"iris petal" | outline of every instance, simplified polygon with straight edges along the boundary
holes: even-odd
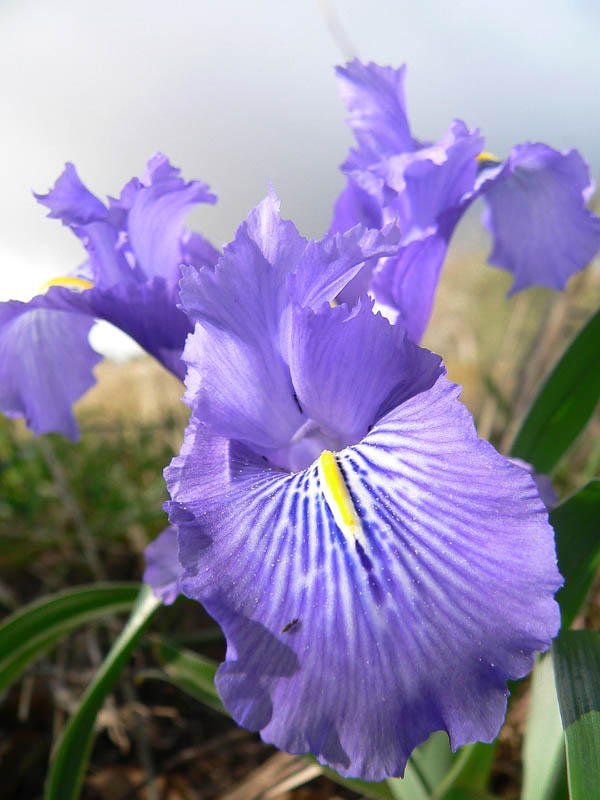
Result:
[[[199,416],[210,423],[215,432],[252,443],[263,448],[271,449],[286,443],[303,421],[295,401],[288,370],[281,353],[280,328],[282,313],[289,302],[287,287],[289,274],[294,269],[307,244],[290,222],[283,221],[278,212],[279,204],[273,193],[256,208],[238,230],[234,241],[227,246],[215,270],[186,268],[181,284],[181,300],[186,313],[197,323],[195,335],[188,340],[183,357],[189,367],[186,398],[193,397]]]
[[[472,192],[477,172],[476,157],[483,147],[483,141],[477,130],[469,130],[464,123],[455,120],[445,135],[435,144],[421,148],[413,153],[392,157],[385,164],[386,183],[398,193],[399,207],[404,209],[400,216],[405,236],[409,238],[414,229],[425,231],[436,225],[446,229],[449,238],[458,220],[468,204],[469,196]]]
[[[130,209],[128,219],[128,231],[131,247],[146,279],[158,276],[174,284],[180,277],[179,267],[183,260],[181,241],[184,231],[185,216],[196,203],[216,203],[216,196],[210,192],[207,185],[199,181],[185,182],[179,175],[179,169],[172,167],[164,155],[158,154],[149,162],[144,182],[137,193]]]
[[[44,295],[38,296],[28,303],[13,301],[0,304],[0,410],[8,416],[24,416],[35,433],[59,432],[73,439],[77,439],[77,428],[71,406],[82,394],[94,384],[93,368],[102,357],[89,346],[88,335],[94,321],[90,313],[88,296],[90,291],[78,294],[62,287],[53,287]]]
[[[264,739],[293,753],[310,752],[342,773],[374,780],[403,772],[409,753],[435,729],[447,730],[453,747],[475,740],[491,741],[503,720],[507,694],[505,680],[522,676],[531,668],[535,651],[546,649],[559,626],[558,608],[552,596],[560,584],[547,514],[530,477],[477,438],[469,413],[457,402],[457,389],[440,377],[434,387],[411,398],[384,417],[359,444],[337,453],[337,462],[362,525],[363,546],[340,529],[320,484],[317,464],[293,475],[272,468],[245,446],[213,436],[195,419],[186,433],[186,445],[166,474],[172,498],[172,520],[186,520],[179,533],[180,559],[186,570],[180,584],[185,594],[202,602],[223,628],[228,642],[226,661],[217,675],[217,686],[225,704],[240,724],[259,730]]]
[[[156,277],[146,282],[140,283],[122,283],[106,288],[93,288],[89,294],[90,311],[95,317],[103,319],[115,325],[134,339],[144,349],[170,371],[182,380],[185,376],[185,365],[181,357],[184,344],[187,336],[193,329],[192,323],[185,313],[178,308],[177,287],[168,285],[164,278]]]
[[[317,315],[309,309],[295,308],[293,314],[292,334],[289,352],[289,365],[294,386],[300,404],[307,416],[328,430],[336,431],[344,445],[360,440],[379,416],[393,392],[394,404],[406,399],[408,388],[414,394],[429,388],[441,373],[441,359],[424,349],[418,348],[408,340],[402,327],[393,327],[380,315],[372,314],[372,303],[364,296],[350,313],[345,305],[335,308],[324,307]],[[406,394],[400,398],[403,386]]]
[[[332,223],[330,227],[330,233],[343,233],[360,222],[368,228],[379,228],[383,225],[381,204],[371,195],[349,178],[346,186],[335,202]]]
[[[33,194],[37,200],[50,209],[49,217],[59,219],[79,237],[88,252],[94,284],[100,286],[105,286],[124,280],[131,280],[133,276],[132,268],[117,247],[118,239],[118,231],[109,218],[109,212],[102,202],[86,188],[80,179],[73,164],[69,163],[48,194],[44,195]]]
[[[376,301],[391,310],[394,320],[405,326],[410,337],[415,342],[419,342],[425,330],[430,317],[440,274],[446,254],[448,245],[448,240],[435,229],[430,233],[400,247],[397,256],[381,260],[372,277],[371,288]]]
[[[417,145],[411,134],[405,108],[404,86],[405,66],[399,68],[383,67],[373,63],[365,65],[356,59],[343,67],[336,67],[339,90],[344,104],[352,115],[349,121],[360,146],[360,156],[367,167],[369,160],[378,161],[381,157],[414,150]]]
[[[328,303],[341,296],[355,278],[360,280],[360,273],[366,269],[371,269],[377,258],[397,253],[401,233],[393,221],[380,230],[368,229],[361,224],[356,225],[342,234],[328,235],[320,242],[310,241],[302,254],[294,271],[289,280],[289,291],[291,296],[298,304],[318,310],[323,303]],[[362,292],[358,292],[351,300],[344,298],[341,302],[347,302],[352,306]]]
[[[355,280],[354,293],[343,295],[344,301],[354,302],[357,294],[369,287],[379,302],[388,307],[394,317],[406,325],[415,341],[419,341],[428,320],[446,248],[460,218],[475,198],[482,194],[487,205],[484,221],[495,239],[489,262],[515,274],[512,292],[535,285],[562,290],[570,276],[587,265],[600,249],[600,220],[584,206],[590,195],[589,169],[576,151],[561,153],[545,145],[527,143],[514,148],[504,163],[482,151],[483,144],[477,133],[456,120],[446,135],[435,144],[420,143],[411,136],[406,115],[404,93],[404,71],[355,61],[337,70],[342,98],[351,113],[350,123],[358,144],[341,167],[349,181],[335,206],[332,230],[339,231],[361,220],[374,225],[379,212],[382,223],[396,217],[403,234],[404,248],[396,259],[367,266]],[[374,269],[370,286],[368,269]]]
[[[486,172],[482,173],[480,190],[488,206],[484,221],[494,237],[494,246],[488,262],[514,273],[514,280],[511,293],[533,285],[563,290],[570,275],[586,266],[600,248],[600,220],[584,206],[590,183],[588,167],[576,151],[561,153],[545,145],[528,143],[514,148],[503,167],[490,170],[492,178],[486,181]]]
[[[143,581],[151,586],[155,595],[161,598],[166,605],[172,604],[180,593],[179,582],[183,569],[178,558],[177,529],[173,526],[169,526],[145,549],[146,568],[143,577]]]

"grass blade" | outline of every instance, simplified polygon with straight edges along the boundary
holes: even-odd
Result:
[[[570,798],[574,800],[599,800],[600,793],[600,633],[588,630],[563,631],[555,641],[552,649],[555,679],[566,743],[567,768]]]
[[[556,791],[564,771],[564,737],[554,682],[554,677],[551,657],[545,656],[538,659],[532,676],[531,693],[523,749],[523,783],[521,800],[553,800],[556,796]]]
[[[353,778],[345,778],[339,775],[333,770],[327,767],[322,766],[322,773],[334,782],[344,787],[351,789],[363,797],[373,800],[396,800],[394,795],[388,786],[386,781],[376,782],[368,782]],[[310,759],[318,763],[312,756]]]
[[[588,593],[600,563],[600,480],[594,480],[553,510],[550,515],[550,521],[555,530],[558,562],[560,570],[565,579],[565,584],[556,596],[561,608],[563,628],[567,628],[573,621]]]
[[[106,697],[117,680],[122,669],[152,616],[161,604],[147,585],[143,585],[128,620],[91,684],[86,691],[78,709],[69,720],[60,738],[50,769],[46,785],[45,800],[76,800],[79,796],[94,738],[94,726],[97,715]]]
[[[510,454],[531,463],[538,473],[550,473],[584,427],[595,409],[600,395],[600,371],[598,365],[600,358],[600,310],[585,325],[565,352],[537,396],[513,443]]]
[[[21,609],[3,620],[0,629],[0,693],[10,686],[28,665],[71,631],[104,616],[130,610],[139,591],[139,583],[98,583],[78,587],[45,597]]]

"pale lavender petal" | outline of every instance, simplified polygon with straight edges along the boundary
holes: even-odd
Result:
[[[297,267],[289,280],[289,293],[291,298],[300,305],[309,307],[316,311],[325,303],[329,303],[339,296],[354,278],[363,279],[359,274],[363,269],[368,272],[379,258],[396,254],[398,250],[401,234],[395,223],[390,223],[380,230],[366,229],[360,224],[342,234],[328,235],[320,242],[310,241],[299,259]],[[359,295],[353,293],[352,305]]]
[[[94,221],[104,220],[107,212],[105,205],[85,187],[81,181],[73,164],[67,163],[63,172],[56,181],[54,187],[46,195],[34,193],[35,198],[49,209],[48,217],[60,219],[65,226],[78,225],[84,225]]]
[[[390,156],[367,170],[352,172],[352,178],[371,189],[370,198],[375,201],[374,191],[380,190],[368,185],[375,173],[387,188],[388,198],[380,197],[380,206],[383,219],[397,218],[403,237],[403,245],[393,257],[369,263],[355,280],[338,298],[343,302],[353,303],[360,292],[369,288],[380,303],[388,307],[395,318],[407,327],[413,340],[418,342],[428,322],[448,242],[458,221],[475,196],[473,189],[477,175],[477,155],[482,149],[483,141],[476,130],[469,130],[461,121],[455,121],[439,142],[412,151]],[[351,203],[344,199],[342,207],[352,209]],[[358,191],[368,194],[362,186]]]
[[[205,266],[214,269],[222,253],[216,248],[206,239],[198,233],[186,231],[181,239],[182,263],[195,266],[199,268]]]
[[[589,169],[575,149],[562,153],[540,143],[528,143],[514,148],[502,168],[481,173],[480,190],[487,204],[484,220],[494,238],[494,246],[488,262],[514,273],[514,282],[510,293],[535,285],[562,290],[570,276],[587,265],[600,249],[600,220],[586,208],[585,203],[590,184]]]
[[[380,171],[387,183],[399,195],[390,205],[398,212],[404,236],[408,238],[414,230],[424,232],[436,225],[448,227],[446,219],[451,214],[454,226],[470,201],[477,174],[477,164],[476,157],[482,149],[483,141],[477,130],[469,130],[463,122],[455,121],[445,135],[435,144],[421,148],[413,153],[394,156],[382,164]]]
[[[150,585],[155,595],[163,600],[164,605],[171,605],[180,593],[179,580],[183,572],[183,568],[179,560],[178,555],[177,528],[169,525],[155,540],[148,545],[145,551],[146,568],[143,577],[143,581]]]
[[[136,261],[146,279],[161,277],[173,284],[179,280],[179,268],[185,259],[180,242],[185,230],[185,216],[196,203],[216,203],[216,196],[210,192],[207,185],[199,181],[185,182],[179,175],[179,170],[171,166],[167,158],[160,153],[150,160],[142,183],[135,195],[128,215],[127,226],[130,246],[135,255]]]
[[[102,357],[89,346],[88,333],[94,321],[89,309],[87,298],[60,287],[56,287],[26,303],[11,301],[0,304],[0,410],[7,416],[25,417],[30,428],[36,433],[58,432],[73,439],[77,438],[77,425],[70,406],[95,383],[93,368]]]
[[[94,283],[99,286],[110,285],[120,281],[134,279],[132,269],[118,248],[119,230],[110,222],[108,209],[82,183],[73,165],[68,163],[51,191],[45,195],[33,194],[38,201],[50,209],[49,217],[58,218],[80,238],[88,252]]]
[[[436,232],[401,247],[396,257],[384,259],[378,264],[371,281],[371,289],[377,302],[391,310],[396,320],[407,329],[409,337],[415,342],[420,341],[429,320],[442,266],[446,255],[448,244],[446,237]]]
[[[287,288],[289,273],[294,270],[307,244],[291,223],[280,219],[278,199],[272,194],[255,209],[237,231],[235,240],[227,246],[215,270],[184,268],[181,284],[181,300],[185,311],[197,324],[194,334],[188,339],[183,357],[188,367],[186,401],[193,403],[195,412],[218,433],[250,442],[261,448],[275,448],[287,442],[303,421],[294,397],[288,369],[281,354],[280,331],[283,311],[289,302]]]
[[[351,312],[344,305],[333,309],[325,305],[317,315],[310,309],[295,307],[293,316],[289,363],[293,383],[298,400],[305,414],[327,430],[337,432],[340,448],[363,438],[385,409],[389,408],[392,396],[394,406],[408,397],[430,388],[442,372],[441,358],[419,347],[408,340],[402,326],[393,326],[380,315],[372,313],[372,303],[364,296]]]
[[[367,228],[381,228],[383,224],[381,204],[370,193],[366,191],[355,182],[349,178],[345,187],[335,202],[332,222],[329,231],[332,234],[345,232],[360,223]]]
[[[352,113],[349,121],[360,147],[360,154],[363,165],[390,155],[415,150],[416,144],[411,134],[405,108],[404,84],[405,68],[382,67],[372,62],[366,65],[356,59],[343,67],[336,67],[339,91],[345,106]]]

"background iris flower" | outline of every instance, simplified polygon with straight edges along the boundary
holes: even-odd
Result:
[[[273,194],[251,213],[214,269],[184,269],[181,304],[197,325],[182,356],[188,365],[186,399],[193,412],[181,452],[166,471],[172,525],[149,550],[145,578],[167,602],[180,591],[203,604],[224,630],[228,649],[215,681],[224,703],[239,724],[260,731],[263,739],[293,753],[311,752],[343,774],[373,779],[402,774],[411,751],[435,730],[446,730],[453,748],[477,740],[492,741],[502,723],[508,693],[505,680],[521,677],[532,667],[535,651],[547,649],[559,626],[559,609],[552,596],[561,584],[547,512],[531,477],[478,438],[470,415],[458,400],[460,389],[446,380],[441,358],[413,343],[403,330],[374,312],[366,293],[352,307],[331,305],[367,259],[383,257],[395,232],[355,229],[319,243],[305,241],[290,222],[281,221]]]
[[[419,341],[426,327],[449,241],[461,216],[478,196],[485,201],[484,221],[494,240],[489,262],[515,275],[511,293],[535,285],[562,290],[571,275],[588,264],[600,247],[600,220],[584,206],[593,188],[587,165],[577,151],[560,152],[540,143],[527,143],[514,147],[504,162],[483,152],[483,137],[460,121],[454,121],[444,136],[436,143],[422,143],[412,136],[405,108],[404,87],[405,67],[397,69],[353,61],[337,70],[340,89],[358,145],[342,165],[348,184],[336,202],[331,231],[343,231],[360,221],[373,228],[397,217],[403,236],[403,244],[396,257],[369,264],[340,297],[351,304],[368,287],[378,301],[403,322],[414,341]]]
[[[71,276],[51,281],[48,290],[26,303],[15,300],[0,304],[0,411],[9,416],[24,416],[35,433],[59,432],[76,439],[78,429],[70,406],[94,383],[93,368],[101,357],[89,346],[88,333],[96,318],[107,320],[126,332],[168,369],[182,379],[186,371],[180,357],[186,337],[192,327],[187,316],[177,308],[180,263],[213,266],[220,254],[201,235],[184,230],[184,217],[195,203],[216,203],[216,198],[201,181],[185,182],[164,155],[156,154],[149,162],[141,180],[134,178],[125,185],[118,199],[109,198],[108,207],[86,189],[72,164],[68,164],[49,194],[35,197],[50,209],[50,217],[58,218],[80,238],[87,251],[87,261]]]

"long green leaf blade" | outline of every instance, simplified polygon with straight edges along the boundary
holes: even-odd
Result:
[[[538,658],[533,674],[523,749],[523,786],[520,800],[551,800],[555,797],[564,769],[564,736],[554,682],[554,677],[551,658],[547,656]]]
[[[520,429],[511,448],[511,455],[531,463],[538,473],[550,473],[584,427],[595,409],[600,395],[600,310],[585,325],[565,352],[540,391]]]
[[[571,800],[599,800],[600,796],[600,634],[594,631],[580,630],[562,632],[554,643],[552,651],[556,685],[566,742],[567,767],[570,796]]]
[[[47,780],[45,796],[46,800],[76,800],[79,796],[94,738],[94,726],[97,715],[131,653],[151,618],[161,604],[147,585],[143,585],[128,620],[91,684],[86,691],[78,709],[69,720],[60,738]]]
[[[10,686],[28,665],[71,631],[104,616],[130,610],[139,591],[139,583],[98,583],[67,590],[41,599],[21,609],[5,619],[0,626],[0,693]]]
[[[593,581],[600,563],[600,480],[594,480],[553,510],[550,515],[550,521],[555,530],[558,562],[561,572],[566,582],[557,595],[557,599],[561,607],[563,629],[567,628],[572,622],[585,599]]]
[[[368,782],[353,778],[345,778],[339,775],[333,770],[326,767],[322,766],[322,770],[323,774],[339,785],[350,789],[354,791],[358,794],[373,800],[396,800],[386,781],[376,782]],[[316,758],[310,757],[311,760],[316,762]]]
[[[407,764],[403,778],[391,778],[387,780],[388,785],[396,800],[427,800],[435,794],[434,790],[443,780],[459,756],[452,753],[446,732],[437,731],[413,752]]]

